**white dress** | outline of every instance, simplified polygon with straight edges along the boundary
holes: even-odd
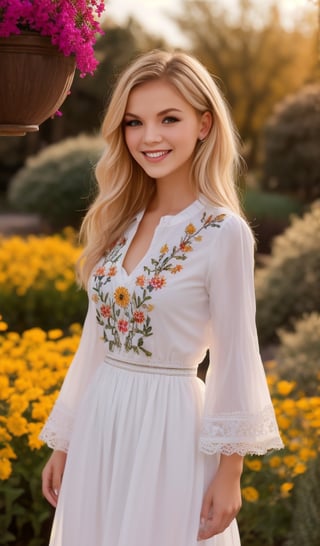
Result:
[[[282,447],[259,353],[256,333],[253,270],[253,237],[246,223],[229,210],[214,207],[201,198],[176,215],[162,217],[147,253],[131,274],[127,274],[121,264],[143,214],[139,213],[122,238],[95,268],[89,286],[89,307],[80,344],[53,410],[41,434],[51,448],[68,451],[68,455],[49,546],[196,546],[201,506],[204,493],[217,468],[220,454],[263,454],[269,449]],[[201,543],[205,546],[240,546],[236,521],[225,532]],[[210,348],[210,364],[205,386],[196,375],[196,368],[205,355]]]

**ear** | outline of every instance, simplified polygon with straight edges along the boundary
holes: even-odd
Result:
[[[212,126],[213,122],[213,120],[211,112],[207,111],[202,114],[200,122],[199,139],[200,140],[202,140],[206,138]]]

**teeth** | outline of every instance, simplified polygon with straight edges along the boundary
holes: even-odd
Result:
[[[161,157],[167,154],[167,151],[163,151],[161,152],[145,152],[145,155],[148,157],[152,158],[156,158]]]

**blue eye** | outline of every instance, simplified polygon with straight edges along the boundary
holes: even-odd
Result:
[[[168,116],[164,118],[163,122],[164,124],[168,124],[175,123],[179,121],[176,117],[172,116]]]
[[[133,119],[131,120],[126,120],[124,121],[124,125],[130,127],[135,127],[141,125],[141,122],[139,120]]]

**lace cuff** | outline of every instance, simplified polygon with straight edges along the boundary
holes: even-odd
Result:
[[[72,430],[74,418],[70,411],[62,407],[58,401],[53,408],[45,425],[40,433],[39,438],[47,444],[51,449],[68,452],[69,442]]]
[[[230,413],[220,414],[214,418],[205,417],[203,421],[200,436],[200,450],[206,454],[210,454],[219,453],[229,455],[236,453],[242,456],[247,454],[256,455],[262,455],[272,449],[281,449],[283,445],[278,429],[272,405],[267,407],[257,414],[243,413]]]

